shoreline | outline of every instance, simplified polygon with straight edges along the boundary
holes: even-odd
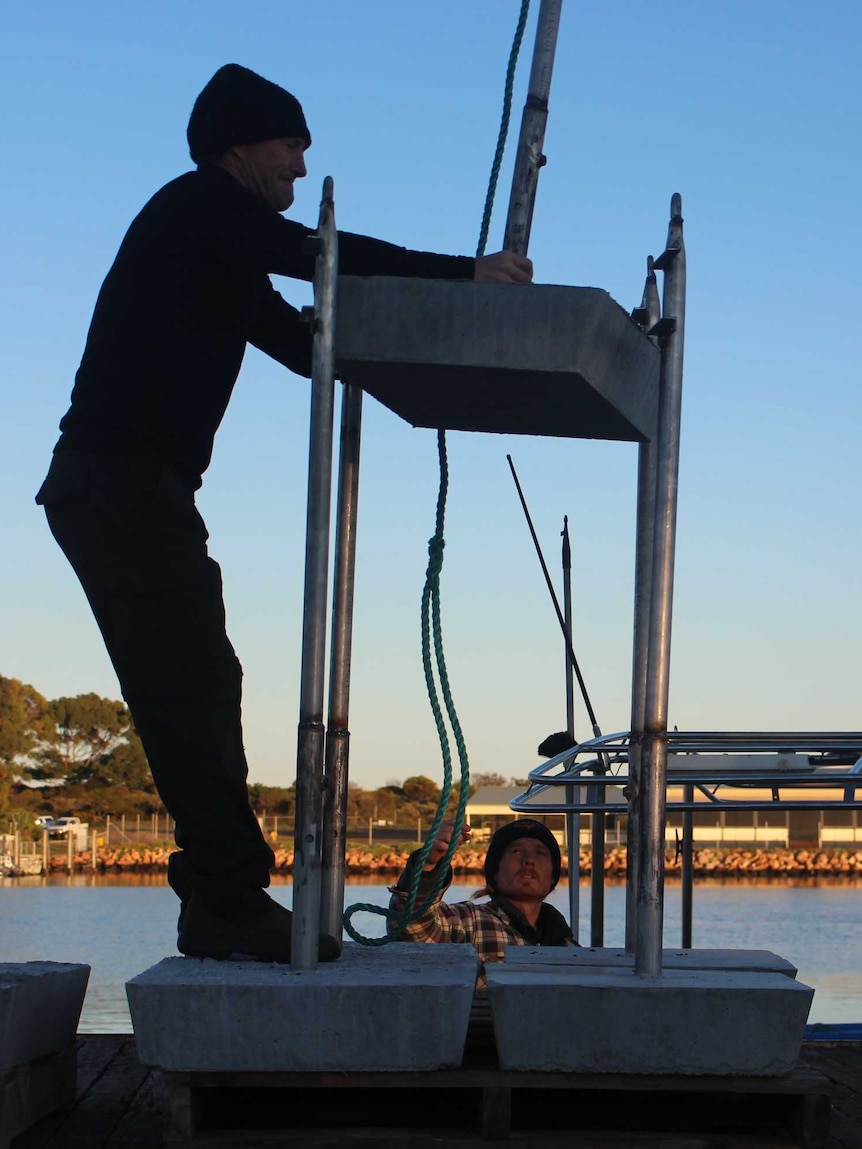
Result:
[[[718,877],[738,875],[773,877],[837,876],[862,875],[862,849],[768,849],[695,849],[693,856],[693,875]],[[159,873],[167,870],[168,856],[176,849],[173,845],[156,845],[150,848],[138,847],[99,848],[95,867],[99,873]],[[403,869],[409,857],[409,851],[377,847],[367,848],[351,847],[346,850],[346,873],[351,876],[390,875],[397,876]],[[485,851],[461,848],[453,864],[454,875],[482,875]],[[624,846],[606,850],[604,870],[608,878],[625,878],[626,854]],[[293,849],[274,847],[275,865],[272,872],[280,875],[291,874],[293,867]],[[93,872],[92,855],[88,851],[74,854],[73,872]],[[673,850],[665,853],[665,872],[670,878],[682,873],[682,863]],[[589,848],[580,851],[580,871],[582,875],[591,874],[592,858]],[[56,855],[49,860],[49,872],[67,872],[67,858]],[[568,872],[564,857],[562,873],[566,877]]]

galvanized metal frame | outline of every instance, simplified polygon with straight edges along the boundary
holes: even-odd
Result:
[[[526,104],[523,111],[510,195],[503,246],[504,250],[526,255],[528,247],[539,172],[546,162],[543,149],[551,81],[563,0],[542,0],[539,10]]]
[[[324,753],[325,731],[323,719],[333,444],[335,295],[338,243],[334,217],[333,182],[329,176],[324,180],[318,227],[315,239],[314,318],[304,600],[297,762],[297,797],[295,826],[293,902],[294,908],[291,965],[298,970],[317,969],[320,926],[323,855]]]
[[[349,746],[348,721],[351,665],[362,404],[362,390],[344,381],[342,398],[340,455],[336,520],[333,598],[331,631],[330,684],[324,767],[327,802],[324,810],[322,895],[320,928],[325,933],[340,939],[344,906],[344,894]]]
[[[638,864],[635,882],[635,973],[652,977],[661,974],[664,867],[665,778],[667,766],[667,727],[681,417],[685,308],[686,272],[681,196],[675,193],[671,201],[671,214],[665,251],[655,264],[664,272],[662,317],[651,331],[659,341],[661,352],[658,427],[655,454],[655,490],[645,704],[643,730],[635,733],[640,742],[640,766],[636,789],[631,801],[638,805]]]

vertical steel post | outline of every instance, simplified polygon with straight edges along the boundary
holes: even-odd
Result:
[[[333,438],[335,285],[337,270],[337,234],[335,229],[332,178],[325,178],[316,243],[318,247],[314,280],[314,343],[313,347],[302,659],[297,759],[297,790],[294,861],[294,911],[291,964],[295,969],[310,970],[317,968],[322,858],[321,828],[323,799],[324,726],[323,716]]]
[[[645,721],[654,530],[655,513],[656,445],[651,441],[639,444],[636,547],[635,594],[633,652],[631,734],[629,748],[629,768],[628,807],[625,947],[629,953],[635,950],[637,893],[640,864],[640,806],[641,754]]]
[[[543,151],[544,136],[548,114],[548,103],[562,4],[562,0],[542,0],[539,11],[527,99],[523,111],[503,245],[503,249],[523,255],[527,253],[539,171],[546,161]]]
[[[604,914],[605,906],[604,887],[605,875],[604,871],[605,861],[605,831],[606,821],[604,812],[594,810],[591,817],[591,900],[590,923],[590,945],[596,949],[604,945]],[[605,787],[595,787],[594,801],[597,806],[605,802]]]
[[[565,653],[565,666],[567,733],[575,741],[574,701],[573,626],[572,610],[571,553],[567,517],[565,515],[562,536],[562,557],[564,608],[564,620],[566,636]],[[568,889],[569,917],[574,941],[579,942],[579,921],[580,907],[579,888],[580,866],[580,814],[572,808],[576,794],[580,796],[580,790],[573,786],[565,786],[565,792],[567,809],[565,816],[568,863]]]
[[[340,450],[336,523],[333,598],[329,678],[329,700],[325,749],[326,806],[324,813],[322,867],[322,893],[320,927],[323,932],[336,938],[341,938],[343,916],[349,746],[348,720],[351,664],[362,401],[362,389],[344,382],[342,400]]]
[[[639,782],[640,816],[639,838],[640,854],[637,883],[635,972],[646,977],[661,974],[664,877],[664,830],[666,797],[668,701],[679,460],[683,362],[686,271],[680,195],[673,194],[667,247],[654,265],[664,272],[662,319],[657,329],[661,352],[656,471],[656,491],[645,715]]]
[[[646,441],[639,445],[638,470],[635,581],[633,640],[631,733],[629,745],[629,766],[626,891],[625,949],[632,953],[635,947],[636,897],[639,862],[639,794],[641,754],[645,715],[655,510],[656,473],[655,469],[656,453],[654,441]],[[633,317],[646,332],[655,327],[661,318],[661,305],[658,293],[653,259],[650,255],[647,260],[647,273],[641,306],[633,311]]]

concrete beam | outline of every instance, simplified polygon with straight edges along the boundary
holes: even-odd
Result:
[[[666,970],[662,977],[637,977],[632,970],[542,968],[538,970],[510,969],[503,963],[486,966],[489,999],[501,1067],[508,1069],[602,1073],[745,1076],[778,1075],[791,1071],[798,1057],[814,990],[779,973]]]
[[[731,972],[774,972],[795,978],[798,970],[791,962],[770,951],[761,950],[696,949],[667,948],[662,951],[662,968],[694,971],[717,970]],[[634,964],[634,955],[620,948],[552,947],[548,948],[507,946],[504,951],[507,968],[540,969],[557,966],[570,969],[631,969]]]
[[[461,1064],[479,958],[472,946],[396,943],[371,949],[347,942],[340,959],[311,971],[293,971],[289,965],[168,958],[129,981],[126,988],[141,1063],[172,1071],[269,1071],[428,1070]]]
[[[509,285],[379,277],[341,277],[337,283],[336,370],[415,426],[517,434],[638,441],[654,438],[656,428],[659,351],[617,303],[601,289],[550,285]]]
[[[74,1043],[90,970],[89,965],[41,961],[0,964],[0,1072],[64,1050]]]

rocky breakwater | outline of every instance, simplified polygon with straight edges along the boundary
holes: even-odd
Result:
[[[843,876],[862,875],[862,850],[836,849],[827,850],[805,849],[698,849],[693,852],[694,875],[715,877],[730,876],[768,877]],[[119,846],[114,848],[100,848],[97,853],[97,869],[102,872],[152,873],[167,869],[168,857],[175,847],[165,844],[146,847]],[[410,851],[379,846],[366,847],[350,846],[346,853],[346,870],[349,878],[398,875],[406,863]],[[481,884],[485,853],[482,847],[460,849],[454,863],[456,878],[476,879]],[[616,847],[605,852],[604,873],[611,878],[624,878],[626,870],[625,849]],[[276,846],[275,851],[275,874],[290,874],[293,867],[293,850]],[[681,858],[669,851],[664,859],[668,876],[681,874]],[[74,868],[82,872],[92,870],[92,856],[89,851],[75,854]],[[580,867],[582,875],[591,873],[591,854],[587,849],[580,852]],[[51,858],[51,871],[66,870],[66,857]]]

